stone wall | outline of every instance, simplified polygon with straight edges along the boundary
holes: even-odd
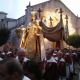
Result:
[[[65,6],[60,0],[50,0],[51,1],[44,2],[33,6],[28,6],[28,8],[26,9],[26,16],[27,16],[27,20],[26,23],[28,24],[31,18],[30,16],[31,16],[31,9],[37,11],[40,8],[42,9],[42,15],[45,16],[46,13],[49,12],[51,14],[50,16],[52,15],[51,13],[53,13],[54,12],[55,14],[58,14],[58,16],[57,17],[59,18],[59,13],[58,12],[56,13],[56,10],[62,8],[63,11],[63,23],[64,23],[64,28],[66,24],[65,22],[67,22],[65,21],[65,15],[68,15],[68,27],[69,27],[69,33],[71,35],[76,33],[76,26],[79,26],[79,22],[78,25],[77,25],[77,16],[74,15],[74,13],[70,9],[68,9],[68,7]],[[49,16],[49,15],[48,15]],[[56,16],[55,16],[56,17]]]

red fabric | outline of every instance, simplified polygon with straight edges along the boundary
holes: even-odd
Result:
[[[73,54],[72,53],[72,58],[73,62],[76,62],[77,60],[77,56]]]
[[[60,49],[60,41],[56,42],[56,48],[59,49]]]
[[[66,67],[65,62],[59,62],[58,65],[58,69],[59,75],[65,76],[66,74]]]
[[[66,63],[72,63],[72,59],[71,55],[65,55],[65,59]]]

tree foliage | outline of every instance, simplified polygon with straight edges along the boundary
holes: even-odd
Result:
[[[80,46],[80,35],[71,35],[66,39],[66,43],[69,44],[69,45],[74,47],[75,48],[79,48]]]
[[[10,30],[9,29],[5,27],[1,27],[0,30],[0,46],[1,46],[7,42],[9,38],[10,34]]]

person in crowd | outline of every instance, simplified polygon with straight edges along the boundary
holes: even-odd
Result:
[[[19,48],[17,52],[17,56],[16,59],[22,64],[24,72],[24,74],[30,78],[32,80],[41,80],[41,76],[39,68],[36,62],[35,62],[31,60],[26,57],[26,50],[23,48]]]
[[[43,76],[43,79],[46,80],[59,80],[58,71],[57,62],[53,56],[51,58],[47,60],[47,63],[45,68],[45,72]]]
[[[26,55],[26,50],[23,48],[19,48],[17,52],[16,60],[18,60],[22,65],[26,62],[31,60],[27,58]]]
[[[4,58],[9,58],[12,53],[10,50],[9,45],[5,44],[3,48],[3,50],[1,54],[1,56],[4,60]]]
[[[23,66],[24,74],[27,76],[32,80],[41,80],[42,77],[40,69],[37,63],[33,61],[30,61],[26,62]]]
[[[22,67],[18,61],[14,59],[5,59],[1,61],[0,62],[0,80],[30,80],[28,77],[24,76],[23,70]]]
[[[64,57],[66,64],[66,76],[67,80],[74,80],[72,79],[73,77],[73,63],[71,53],[69,50],[68,52],[66,52]]]
[[[58,62],[58,67],[59,79],[62,80],[66,80],[66,66],[65,59],[62,57]]]

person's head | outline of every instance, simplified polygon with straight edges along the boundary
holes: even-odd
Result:
[[[9,47],[6,43],[3,48],[3,50],[5,53],[9,51]]]
[[[23,76],[23,71],[22,67],[19,62],[18,62],[14,59],[6,59],[1,61],[0,62],[0,80],[22,80],[24,75]]]
[[[26,56],[26,52],[24,48],[19,48],[17,52],[18,58],[21,64],[22,62],[23,64],[24,57]]]
[[[26,50],[23,48],[19,48],[17,52],[17,55],[20,57],[25,57],[26,53]]]

